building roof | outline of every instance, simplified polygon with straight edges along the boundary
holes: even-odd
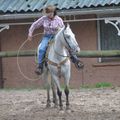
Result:
[[[70,9],[76,9],[91,8],[95,8],[101,6],[101,7],[108,6],[114,6],[112,5],[118,6],[120,4],[120,0],[0,0],[0,13],[6,13],[11,12],[9,13],[19,12],[17,13],[22,12],[34,12],[41,11],[43,7],[49,5],[47,4],[52,4],[56,5],[59,10]]]

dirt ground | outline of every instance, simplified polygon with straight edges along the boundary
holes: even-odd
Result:
[[[71,89],[70,92],[70,110],[66,111],[65,108],[65,95],[63,94],[64,111],[60,111],[59,108],[54,108],[53,105],[49,108],[47,110],[46,105],[46,92],[47,91],[38,89],[34,90],[0,90],[0,120],[120,120],[120,88],[109,88],[99,89],[93,88],[95,89],[81,89],[77,90]]]

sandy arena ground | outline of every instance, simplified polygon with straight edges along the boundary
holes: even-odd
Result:
[[[93,88],[95,89],[81,89],[77,90],[71,89],[70,92],[70,108],[72,108],[68,111],[65,110],[65,95],[63,94],[64,111],[60,111],[59,108],[54,108],[53,105],[49,108],[47,110],[46,105],[46,92],[47,91],[38,89],[34,90],[0,90],[0,120],[120,120],[120,88],[109,88],[99,89]]]

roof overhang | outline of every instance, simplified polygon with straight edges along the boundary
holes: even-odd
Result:
[[[60,16],[73,15],[85,15],[94,14],[98,15],[105,14],[115,14],[120,13],[120,7],[99,7],[95,8],[88,8],[80,9],[76,9],[62,10],[58,11],[58,13]],[[0,20],[5,20],[20,19],[24,19],[37,18],[41,16],[42,16],[42,14],[38,12],[33,12],[35,13],[22,13],[12,14],[8,14],[0,15]]]

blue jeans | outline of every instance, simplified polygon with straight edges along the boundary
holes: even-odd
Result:
[[[40,43],[38,47],[38,52],[37,50],[38,56],[38,64],[39,64],[43,63],[44,59],[43,61],[46,51],[49,41],[55,36],[51,34],[48,35],[44,35],[41,42]]]

